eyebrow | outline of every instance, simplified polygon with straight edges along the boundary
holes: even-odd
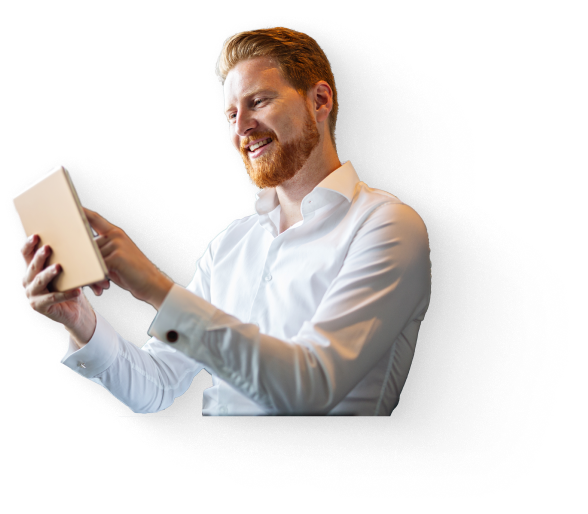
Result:
[[[275,89],[271,88],[254,88],[245,91],[240,97],[247,99],[260,94],[270,95],[275,97],[279,94]],[[225,115],[229,113],[229,111],[233,110],[235,106],[231,105],[225,110]]]

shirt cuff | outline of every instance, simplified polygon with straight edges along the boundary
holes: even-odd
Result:
[[[187,348],[199,342],[203,334],[212,324],[212,318],[218,309],[210,303],[179,285],[175,284],[165,298],[148,331],[149,335],[171,345],[177,350],[183,351],[190,356],[190,352],[186,352]]]
[[[87,378],[92,378],[102,373],[111,366],[117,356],[119,347],[118,334],[102,316],[96,312],[96,327],[92,338],[80,349],[70,336],[69,341],[69,345],[68,350],[61,362],[77,373]]]

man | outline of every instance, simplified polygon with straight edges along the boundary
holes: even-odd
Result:
[[[59,264],[43,268],[50,249],[37,247],[38,237],[29,238],[22,251],[28,267],[24,283],[32,308],[63,324],[70,334],[70,348],[62,362],[80,374],[104,386],[135,412],[154,412],[165,408],[188,389],[193,378],[203,367],[213,375],[213,386],[204,392],[203,415],[306,414],[389,415],[396,406],[413,357],[418,331],[430,299],[430,262],[426,228],[416,212],[391,195],[361,183],[350,162],[341,165],[336,152],[334,134],[338,108],[336,88],[328,60],[316,42],[305,34],[282,28],[239,33],[225,42],[216,70],[224,86],[225,109],[232,142],[242,156],[248,174],[260,189],[254,215],[236,221],[214,239],[198,262],[194,278],[185,289],[175,284],[149,261],[123,231],[92,211],[85,210],[108,268],[109,279],[159,311],[148,333],[154,337],[141,349],[122,339],[99,314],[95,313],[80,289],[62,293],[50,293],[46,286],[60,271]],[[109,286],[107,281],[91,285],[96,295]]]

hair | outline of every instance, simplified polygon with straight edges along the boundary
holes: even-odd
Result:
[[[241,61],[258,57],[270,57],[275,59],[284,78],[303,96],[318,82],[322,80],[326,81],[332,89],[333,97],[333,106],[328,118],[331,140],[335,146],[335,129],[338,110],[337,92],[333,75],[330,64],[325,54],[315,40],[306,34],[281,27],[241,32],[234,35],[225,41],[216,66],[216,73],[223,85],[230,70]]]

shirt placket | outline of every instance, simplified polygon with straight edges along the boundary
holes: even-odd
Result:
[[[257,291],[253,300],[249,320],[250,322],[255,324],[263,331],[267,330],[268,322],[267,317],[267,292],[269,287],[273,287],[273,283],[276,278],[273,273],[280,247],[284,239],[284,233],[274,238],[268,250],[262,271],[258,281]]]

